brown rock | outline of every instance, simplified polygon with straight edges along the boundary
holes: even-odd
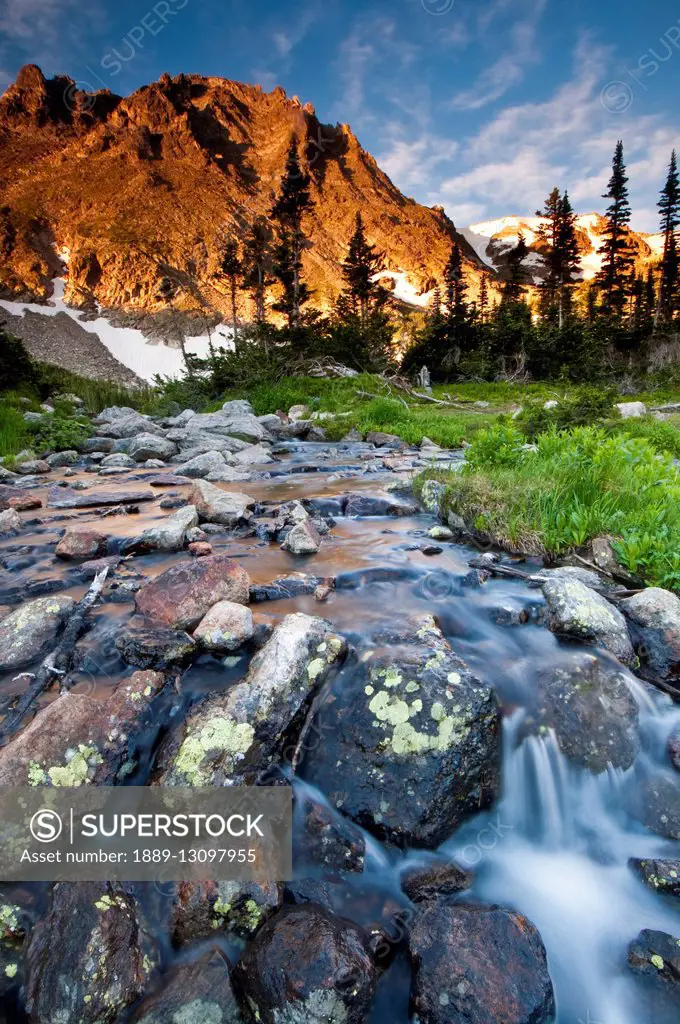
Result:
[[[136,595],[136,606],[139,613],[156,622],[182,629],[193,630],[214,604],[223,600],[244,604],[248,604],[250,580],[245,570],[231,559],[225,556],[213,556],[179,563],[146,584]]]
[[[25,498],[25,492],[20,489],[7,484],[0,483],[0,511],[7,510],[10,506],[10,500],[15,499],[19,500]]]
[[[23,495],[19,497],[10,498],[8,503],[9,507],[13,508],[17,511],[27,511],[41,508],[43,504],[41,499],[30,495]]]
[[[470,887],[473,881],[473,876],[471,872],[466,871],[451,861],[442,860],[431,863],[424,867],[412,868],[401,875],[400,881],[403,890],[412,902],[417,903],[439,899],[443,897],[453,895]]]
[[[231,985],[231,965],[219,947],[212,947],[196,963],[182,964],[168,972],[162,979],[157,990],[144,1000],[132,1017],[131,1024],[177,1024],[182,1021],[188,1024],[242,1024],[243,1019]]]
[[[127,758],[136,728],[143,725],[144,714],[150,702],[166,683],[165,675],[152,671],[139,671],[120,682],[111,696],[104,700],[88,695],[68,692],[54,701],[38,714],[28,727],[0,751],[0,785],[34,785],[77,786],[90,782],[100,785],[111,785]]]
[[[232,602],[222,601],[214,605],[208,612],[194,632],[193,637],[204,649],[220,653],[237,650],[253,637],[253,617],[249,607]]]
[[[108,544],[108,536],[93,529],[69,528],[56,546],[55,555],[63,560],[76,560],[80,559],[89,560],[94,559],[101,555],[105,554]]]
[[[188,550],[193,557],[200,558],[207,557],[213,554],[212,546],[207,542],[196,541],[189,544],[188,546]]]
[[[226,931],[245,936],[253,934],[266,919],[282,905],[283,885],[266,877],[265,871],[261,881],[191,881],[178,884],[172,915],[172,925],[173,939],[177,944],[182,945],[213,934],[218,930]]]

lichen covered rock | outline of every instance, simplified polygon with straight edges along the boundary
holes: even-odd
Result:
[[[625,665],[635,666],[637,661],[623,615],[603,597],[578,580],[558,576],[543,583],[543,592],[547,603],[549,628],[555,633],[591,642],[609,651]]]
[[[228,557],[218,555],[191,561],[184,561],[172,567],[150,581],[136,594],[136,606],[138,612],[151,620],[177,628],[190,630],[196,627],[213,605],[223,600],[246,604],[249,600],[250,579],[244,569]]]
[[[156,991],[146,998],[134,1013],[130,1024],[243,1024],[244,1018],[241,1014],[231,983],[231,965],[220,948],[212,947],[195,963],[184,963],[170,971],[161,980]]]
[[[74,598],[63,595],[54,595],[34,599],[23,604],[0,621],[0,672],[13,670],[24,667],[43,657],[55,647],[59,633],[75,606]]]

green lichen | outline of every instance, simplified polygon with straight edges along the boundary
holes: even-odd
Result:
[[[217,717],[208,722],[196,733],[186,737],[179,750],[174,766],[177,773],[184,776],[190,786],[200,786],[209,783],[211,774],[210,766],[205,763],[208,754],[219,754],[226,762],[225,766],[228,771],[232,771],[238,758],[242,757],[252,745],[255,735],[254,727],[248,723],[237,723],[234,719],[227,717]]]
[[[651,963],[659,970],[663,970],[664,966],[664,961],[662,957],[656,954],[653,954],[650,959]]]
[[[103,759],[95,746],[87,746],[80,743],[77,749],[69,749],[65,754],[66,766],[52,766],[46,770],[54,787],[78,787],[91,780],[92,770],[98,765],[103,763]]]
[[[31,761],[28,767],[28,782],[30,786],[37,787],[43,785],[48,781],[45,773],[38,763]]]
[[[17,963],[9,963],[5,968],[5,975],[9,978],[13,978],[16,976],[18,969]]]
[[[315,681],[320,676],[327,666],[326,660],[323,658],[316,658],[310,662],[307,668],[307,673],[310,681]]]

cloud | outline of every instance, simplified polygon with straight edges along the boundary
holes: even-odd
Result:
[[[480,74],[471,86],[456,93],[448,103],[453,110],[478,110],[497,100],[523,79],[527,66],[539,60],[540,54],[536,39],[539,22],[547,0],[526,0],[527,15],[510,26],[506,52]],[[482,38],[490,31],[493,20],[510,6],[506,0],[499,1],[480,17],[479,28]]]
[[[387,98],[392,101],[406,100],[407,93],[394,82],[395,74],[402,75],[404,71],[413,66],[420,52],[420,46],[402,38],[393,19],[382,16],[361,16],[345,39],[340,44],[336,64],[343,92],[334,106],[336,113],[343,121],[352,118],[357,125],[369,123],[375,119],[373,115],[364,113],[368,88],[367,82],[370,71],[371,75],[370,85],[379,89],[381,99]]]
[[[87,39],[107,23],[106,13],[99,0],[89,0],[85,16],[80,0],[0,0],[0,62],[16,67],[17,60],[39,64],[47,74],[63,71],[69,62],[86,51]]]

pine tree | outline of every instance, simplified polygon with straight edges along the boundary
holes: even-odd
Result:
[[[571,310],[571,303],[572,289],[580,269],[580,256],[576,228],[576,215],[571,205],[568,193],[566,189],[561,200],[558,233],[558,250],[560,255],[559,264],[558,291],[559,326],[563,327],[565,317]]]
[[[520,230],[517,243],[509,252],[507,256],[508,275],[503,290],[503,297],[506,302],[521,302],[524,294],[523,284],[525,283],[525,271],[523,264],[528,254],[528,250],[524,234]]]
[[[661,230],[664,235],[664,246],[661,268],[658,303],[654,321],[671,322],[678,306],[678,294],[679,274],[677,240],[677,231],[680,224],[680,179],[677,166],[676,151],[672,151],[666,183],[661,192],[658,206],[661,217]]]
[[[233,338],[236,346],[238,339],[237,296],[238,284],[243,268],[242,262],[239,255],[239,244],[235,238],[231,236],[226,243],[221,263],[221,269],[222,273],[229,283],[231,300]]]
[[[482,325],[486,324],[487,320],[488,300],[488,276],[486,272],[483,272],[481,276],[479,294],[479,302],[478,306],[479,312],[479,320]]]
[[[560,229],[561,207],[562,202],[559,190],[555,186],[545,201],[544,210],[536,210],[536,216],[540,217],[542,221],[536,232],[537,238],[544,252],[545,263],[547,271],[545,282],[542,286],[543,306],[545,311],[549,311],[555,304],[561,273],[560,248]]]
[[[342,265],[342,273],[346,283],[349,302],[354,313],[359,317],[361,323],[364,327],[375,305],[384,303],[384,290],[374,281],[374,277],[379,273],[383,266],[382,256],[376,252],[376,247],[367,242],[361,212],[356,213],[355,230],[349,245],[349,252]]]
[[[570,290],[574,283],[575,276],[580,262],[575,228],[576,220],[567,191],[562,197],[558,188],[554,188],[546,200],[543,211],[537,211],[537,215],[545,221],[539,227],[537,235],[544,249],[547,274],[545,282],[542,287],[543,295],[542,309],[544,316],[551,317],[553,309],[557,311],[559,328],[563,327],[565,316],[571,306]]]
[[[604,309],[616,315],[620,318],[623,314],[630,289],[634,258],[628,242],[628,230],[631,214],[631,210],[628,197],[628,178],[623,157],[623,144],[620,140],[617,144],[612,166],[612,172],[607,191],[602,197],[611,200],[605,214],[607,223],[604,232],[604,241],[600,251],[603,257],[601,270],[596,277],[602,292]]]
[[[466,298],[467,286],[464,275],[461,250],[457,241],[453,244],[444,273],[446,304],[446,341],[449,349],[448,362],[452,365],[458,365],[461,355],[468,352],[472,346],[473,334],[471,313]]]
[[[265,300],[267,287],[272,281],[272,233],[267,220],[263,217],[258,217],[253,223],[244,240],[243,265],[243,280],[245,287],[251,291],[255,302],[256,315],[256,323],[261,326],[266,320]]]
[[[309,289],[302,280],[302,256],[307,240],[302,227],[303,216],[310,211],[313,205],[309,190],[311,179],[302,169],[299,161],[297,139],[292,138],[279,194],[273,205],[271,214],[278,226],[278,243],[275,250],[274,274],[282,286],[283,295],[274,308],[287,315],[289,329],[300,329],[302,305],[310,298]]]

